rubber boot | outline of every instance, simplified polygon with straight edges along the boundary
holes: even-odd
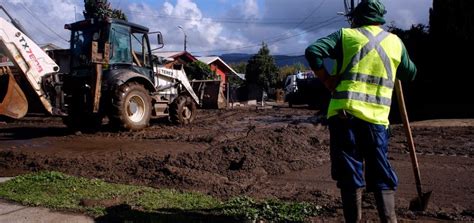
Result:
[[[362,203],[361,205],[362,197],[362,189],[350,190],[341,189],[341,198],[343,205],[343,210],[345,221],[347,223],[357,223],[361,221],[362,213]]]
[[[374,192],[374,196],[376,201],[377,208],[380,220],[380,222],[385,223],[396,223],[397,221],[395,210],[395,201],[394,194],[395,194],[394,190],[381,190],[383,191]]]

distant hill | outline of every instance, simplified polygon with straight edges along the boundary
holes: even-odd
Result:
[[[308,67],[309,66],[304,56],[305,55],[296,56],[278,55],[274,55],[275,63],[276,61],[277,66],[282,67],[287,65],[291,65],[299,63],[303,64]],[[239,63],[244,62],[246,63],[253,55],[252,54],[230,53],[232,54],[224,54],[219,57],[224,60],[226,63],[231,64]]]

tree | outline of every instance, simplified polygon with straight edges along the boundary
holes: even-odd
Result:
[[[110,5],[107,0],[84,0],[84,5],[85,9],[83,13],[85,18],[85,19],[96,18],[106,19],[107,18],[112,18],[119,19],[127,21],[127,16],[120,10],[111,8]]]
[[[474,41],[474,0],[433,0],[433,6],[430,10],[430,21],[429,26],[420,24],[414,25],[408,30],[399,29],[392,25],[389,30],[399,36],[403,41],[411,58],[416,64],[418,71],[414,82],[406,82],[404,86],[408,106],[412,111],[410,115],[415,119],[472,117],[474,106],[472,102],[472,85],[474,78],[469,65],[472,61],[470,54],[474,49],[472,42]],[[399,109],[391,109],[395,112]]]
[[[433,6],[430,12],[430,36],[432,43],[430,55],[431,59],[430,64],[431,71],[430,75],[436,77],[435,82],[430,86],[433,86],[432,91],[440,94],[431,96],[436,99],[438,103],[442,102],[450,106],[440,106],[436,109],[446,110],[454,116],[458,118],[465,114],[472,114],[467,116],[472,116],[474,109],[474,103],[472,103],[472,85],[474,78],[470,64],[472,64],[472,56],[470,56],[474,50],[474,1],[470,0],[433,0]]]
[[[239,77],[232,75],[230,76],[229,76],[227,80],[231,87],[239,87],[243,85],[244,83],[244,81]],[[228,65],[236,72],[240,74],[245,74],[247,63],[243,62],[238,63],[230,64]]]
[[[246,82],[250,84],[255,84],[258,86],[262,87],[267,90],[271,87],[276,87],[278,68],[275,63],[274,58],[270,55],[270,51],[265,43],[262,43],[262,46],[258,53],[250,58],[246,67]]]
[[[403,42],[405,46],[408,50],[410,57],[417,66],[418,70],[417,80],[424,79],[434,79],[437,77],[430,71],[426,69],[432,67],[432,61],[431,42],[427,26],[422,24],[412,25],[409,30],[404,30],[397,27],[393,24],[388,27],[388,31],[398,36]],[[430,74],[427,77],[426,74]]]
[[[238,73],[243,73],[241,74],[245,73],[247,64],[248,63],[242,62],[238,63],[236,63],[230,64],[228,65]]]
[[[299,71],[305,71],[308,69],[304,64],[300,63],[297,63],[290,66],[291,65],[286,65],[280,68],[279,73],[277,79],[277,87],[279,88],[283,88],[284,82],[289,75],[295,74]]]
[[[215,72],[211,70],[210,66],[198,60],[197,60],[193,62],[185,65],[184,67],[185,71],[188,76],[189,79],[204,80],[209,80],[216,79],[217,76]]]

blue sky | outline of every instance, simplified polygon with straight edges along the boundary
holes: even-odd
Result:
[[[309,44],[318,38],[329,34],[339,28],[348,26],[343,17],[336,14],[344,11],[343,0],[141,0],[109,0],[113,7],[122,9],[128,16],[130,21],[149,27],[153,31],[161,31],[165,39],[165,46],[161,51],[177,51],[183,49],[184,32],[176,27],[181,26],[186,33],[188,42],[187,49],[193,54],[202,56],[211,55],[219,55],[223,53],[256,53],[263,41],[268,44],[272,54],[301,55]],[[23,24],[36,42],[41,43],[52,43],[64,47],[68,46],[69,32],[63,28],[65,23],[70,23],[82,18],[83,0],[0,0],[0,4],[7,8],[11,14]],[[427,24],[432,0],[381,0],[385,5],[388,12],[386,16],[387,23],[392,23],[401,28],[408,28],[413,24],[423,23]]]

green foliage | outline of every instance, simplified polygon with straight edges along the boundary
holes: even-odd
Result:
[[[210,66],[198,60],[197,60],[193,62],[185,65],[184,68],[187,75],[189,79],[204,80],[213,80],[219,78],[218,74],[217,76],[215,72],[216,71],[211,70]]]
[[[429,36],[428,27],[422,24],[414,25],[413,24],[409,30],[405,30],[395,27],[392,23],[392,25],[388,27],[388,31],[393,33],[397,35],[404,43],[409,53],[411,59],[417,66],[419,71],[422,73],[418,72],[417,78],[424,75],[426,67],[431,66],[432,61],[431,59],[432,55],[430,55],[431,42]],[[431,74],[425,77],[427,78],[434,79],[436,76]]]
[[[147,210],[154,210],[165,208],[184,210],[205,209],[221,205],[220,201],[209,196],[196,193],[184,193],[166,189],[160,190],[147,187],[141,187],[107,183],[101,180],[95,179],[89,179],[70,176],[57,172],[38,172],[40,173],[29,174],[17,177],[0,185],[0,197],[26,205],[47,207],[60,210],[73,210],[86,212],[94,216],[104,215],[106,207],[99,203],[95,206],[91,207],[85,207],[80,204],[82,199],[99,200],[106,200],[117,199],[122,203],[124,203]]]
[[[469,68],[462,65],[472,63],[471,57],[466,55],[470,55],[474,49],[473,45],[474,37],[474,1],[470,0],[433,0],[433,7],[430,11],[430,22],[429,29],[431,41],[431,47],[427,53],[431,61],[427,69],[429,73],[425,76],[434,75],[441,86],[456,86],[456,90],[462,91],[462,93],[458,91],[444,91],[442,98],[451,98],[452,102],[457,101],[462,102],[471,100],[471,92],[470,87],[474,78]],[[446,74],[455,74],[463,80],[446,78]]]
[[[474,1],[470,0],[433,0],[433,6],[430,10],[430,21],[429,26],[420,24],[414,25],[408,30],[404,30],[397,28],[392,24],[390,31],[398,35],[404,42],[410,57],[417,67],[417,73],[414,81],[404,84],[404,93],[406,97],[407,107],[411,107],[413,112],[410,114],[416,119],[459,117],[471,117],[465,112],[473,110],[472,97],[472,84],[474,80],[474,76],[466,64],[473,63],[469,55],[473,51],[474,31]],[[450,78],[453,74],[457,78]],[[394,111],[393,118],[397,117]]]
[[[85,11],[83,12],[85,19],[96,18],[104,19],[108,18],[112,18],[119,19],[127,21],[127,16],[120,10],[111,8],[110,5],[107,0],[84,0],[84,3]]]
[[[244,80],[243,80],[239,77],[235,76],[231,75],[233,76],[228,76],[227,80],[229,84],[233,87],[238,87],[243,85],[244,84]]]
[[[223,206],[223,214],[229,216],[233,216],[245,219],[253,220],[258,218],[259,214],[259,210],[257,208],[257,203],[252,199],[248,197],[243,196],[241,197],[235,197],[227,201]]]
[[[265,219],[271,222],[302,222],[310,216],[315,216],[322,213],[322,206],[315,206],[305,202],[296,203],[292,202],[286,202],[278,200],[266,200],[258,203],[251,198],[243,196],[245,197],[236,197],[229,200],[223,205],[224,214],[226,215],[239,217],[244,219],[251,220]]]
[[[277,79],[277,84],[278,88],[282,88],[287,76],[294,74],[295,74],[299,71],[304,71],[308,69],[305,65],[301,63],[297,63],[290,66],[286,65],[280,68],[280,70]]]
[[[244,74],[246,71],[246,69],[247,63],[243,62],[239,62],[241,63],[230,64],[228,65],[238,73],[240,73]]]
[[[270,51],[265,43],[262,43],[262,48],[255,55],[250,58],[246,67],[246,82],[249,83],[256,84],[268,90],[270,88],[276,86],[277,80],[277,76],[278,68],[275,63],[274,58],[270,55]]]
[[[474,40],[474,1],[470,0],[433,0],[433,7],[430,11],[430,33],[435,38],[441,41],[449,41],[451,40],[460,41],[472,44],[471,40]]]
[[[69,176],[58,172],[40,172],[16,177],[9,181],[0,184],[0,198],[18,202],[24,205],[46,207],[58,210],[68,210],[84,212],[96,217],[106,215],[106,203],[100,201],[108,200],[116,201],[114,205],[127,204],[135,209],[150,212],[163,210],[175,210],[179,212],[195,212],[234,217],[242,219],[255,220],[263,219],[272,222],[302,222],[310,216],[315,216],[321,214],[323,210],[320,206],[315,206],[304,202],[298,203],[273,200],[256,201],[248,197],[236,197],[224,202],[205,194],[190,192],[179,192],[171,189],[156,189],[148,187],[116,184],[108,183],[101,180]],[[96,201],[93,205],[80,205],[84,199]]]
[[[229,64],[229,66],[233,68],[232,69],[238,73],[243,74],[245,74],[247,63],[243,62],[239,62],[241,63]],[[232,87],[238,87],[243,85],[245,81],[240,78],[235,76],[229,76],[228,79],[228,81]]]

